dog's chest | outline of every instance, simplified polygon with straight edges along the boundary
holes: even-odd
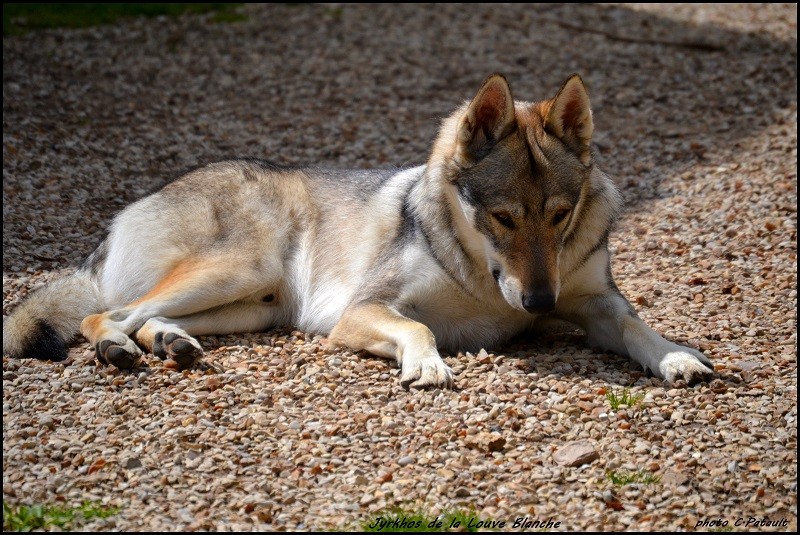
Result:
[[[435,335],[438,346],[454,352],[460,350],[476,350],[495,347],[530,327],[533,322],[533,316],[525,314],[509,313],[485,306],[483,303],[469,302],[463,299],[440,295],[438,299],[423,301],[418,300],[413,307],[406,307],[405,315],[428,326]]]
[[[414,269],[398,301],[398,312],[427,326],[435,334],[437,345],[450,351],[475,350],[492,347],[505,341],[533,325],[534,316],[514,310],[501,299],[486,298],[492,289],[481,288],[479,280],[471,286],[458,282],[430,257],[415,258]]]

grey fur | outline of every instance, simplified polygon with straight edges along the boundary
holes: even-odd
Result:
[[[15,310],[3,323],[3,353],[13,357],[62,360],[66,355],[55,341],[48,343],[38,343],[35,341],[47,334],[41,325],[45,324],[60,340],[62,346],[77,334],[82,320],[88,315],[97,313],[103,310],[103,304],[96,285],[87,270],[80,270],[73,275],[57,280],[34,293]]]

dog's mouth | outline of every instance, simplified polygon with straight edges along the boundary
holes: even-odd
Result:
[[[515,284],[513,279],[509,280],[500,266],[492,267],[491,273],[504,300],[512,307],[521,311],[525,310],[522,305],[521,301],[514,298],[519,292],[518,284]]]

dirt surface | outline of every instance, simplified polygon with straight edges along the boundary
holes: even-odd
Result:
[[[396,368],[381,359],[321,349],[321,337],[285,329],[259,334],[202,338],[208,364],[186,372],[170,370],[152,356],[134,373],[96,366],[91,348],[77,339],[66,363],[3,359],[3,500],[10,504],[101,501],[122,508],[119,514],[86,525],[91,530],[293,530],[352,527],[394,506],[431,512],[475,509],[475,519],[559,521],[558,530],[692,530],[703,520],[729,523],[698,526],[749,531],[748,519],[780,524],[759,529],[795,530],[797,516],[797,278],[797,54],[795,5],[446,6],[248,5],[246,22],[215,24],[207,16],[143,19],[83,30],[40,31],[3,39],[3,270],[4,316],[33,289],[70,271],[100,242],[113,215],[130,202],[162,186],[183,169],[229,156],[257,156],[288,164],[370,168],[423,163],[440,119],[475,92],[488,73],[503,72],[518,99],[549,99],[571,72],[580,72],[589,86],[602,167],[616,178],[628,205],[611,243],[616,281],[648,323],[671,340],[703,349],[715,363],[717,379],[691,388],[646,378],[622,357],[591,352],[579,332],[552,333],[473,355],[446,355],[457,374],[455,391],[404,392]],[[645,397],[632,407],[613,409],[604,394],[626,388]],[[654,477],[648,482],[617,485],[608,476],[641,471]]]

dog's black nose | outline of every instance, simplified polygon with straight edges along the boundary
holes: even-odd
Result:
[[[523,294],[522,299],[523,307],[529,312],[543,314],[551,311],[555,309],[556,298],[554,294],[550,292],[535,292],[530,294]]]

